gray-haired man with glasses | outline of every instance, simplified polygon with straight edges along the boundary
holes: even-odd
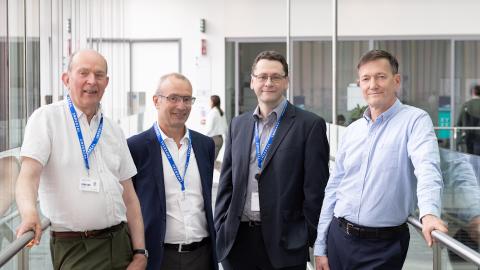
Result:
[[[213,221],[211,194],[215,153],[213,139],[187,128],[185,124],[188,118],[195,99],[192,95],[192,87],[190,81],[183,75],[176,73],[172,73],[163,76],[153,97],[153,102],[157,110],[157,120],[150,129],[128,139],[128,144],[138,173],[133,179],[133,183],[139,198],[145,223],[145,231],[146,245],[150,255],[148,259],[147,269],[217,269],[215,250],[215,233]]]

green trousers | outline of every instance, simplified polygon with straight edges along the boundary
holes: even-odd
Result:
[[[93,269],[97,270],[108,269],[126,269],[133,257],[131,240],[127,225],[125,223],[122,228],[114,232],[108,233],[91,238],[59,238],[51,237],[50,246],[53,266],[55,270],[88,270]]]

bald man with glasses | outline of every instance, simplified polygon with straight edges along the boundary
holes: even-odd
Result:
[[[150,254],[148,260],[147,269],[218,269],[215,252],[215,233],[213,221],[211,194],[215,153],[213,139],[187,128],[185,124],[188,118],[195,99],[192,95],[192,87],[190,81],[184,76],[178,73],[172,73],[163,76],[160,80],[157,90],[153,98],[153,102],[157,110],[157,120],[150,129],[128,139],[128,145],[138,172],[133,179],[133,184],[138,195],[144,217],[146,246]]]

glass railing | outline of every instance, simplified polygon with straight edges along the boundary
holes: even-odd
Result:
[[[40,245],[33,248],[22,248],[31,240],[27,239],[33,237],[33,233],[26,234],[20,238],[16,240],[16,229],[19,225],[21,221],[18,211],[16,207],[14,198],[16,181],[20,168],[18,156],[19,154],[19,147],[5,152],[0,152],[0,269],[5,270],[30,269],[36,269],[43,270],[52,269],[49,247],[49,233],[44,233]]]
[[[421,225],[414,216],[409,219],[409,224],[411,235],[410,245],[404,269],[437,269],[480,269],[479,239],[480,229],[480,156],[467,154],[452,150],[450,146],[446,147],[440,142],[441,169],[444,181],[444,189],[442,217],[449,225],[449,231],[447,235],[435,231],[434,236],[439,242],[432,248],[428,248],[425,243],[419,230]],[[0,179],[1,183],[0,194],[0,269],[52,269],[49,248],[49,233],[44,233],[40,246],[32,248],[22,248],[30,241],[22,237],[16,240],[15,231],[21,221],[14,203],[14,183],[19,172],[18,155],[18,148],[7,152],[0,153]],[[331,159],[333,163],[338,143],[346,127],[328,125],[327,132],[331,147]],[[20,251],[5,264],[1,263],[7,252],[20,247]],[[309,263],[306,269],[314,269],[313,263]]]

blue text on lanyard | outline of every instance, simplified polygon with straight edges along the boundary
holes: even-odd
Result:
[[[263,162],[273,141],[273,140],[282,118],[286,110],[288,103],[289,102],[285,102],[285,104],[281,114],[278,118],[278,119],[274,127],[271,131],[270,135],[263,151],[264,152],[261,152],[260,145],[260,140],[258,126],[258,121],[255,122],[255,141],[256,149],[257,161],[257,165],[260,170],[262,169]]]
[[[95,136],[90,145],[87,152],[86,150],[84,141],[77,114],[69,95],[67,95],[67,99],[69,108],[73,119],[81,149],[86,169],[89,170],[90,168],[88,159],[90,155],[93,151],[96,146],[97,145],[101,135],[103,126],[103,113],[100,119],[99,125],[96,132]]]
[[[189,138],[188,146],[187,150],[187,154],[184,173],[183,174],[183,178],[180,174],[178,168],[175,163],[172,157],[170,152],[167,147],[162,137],[157,123],[154,123],[154,127],[157,138],[158,141],[166,156],[175,175],[177,179],[181,186],[181,191],[184,192],[185,190],[185,177],[189,163],[190,158],[191,154],[191,149],[192,149],[190,132],[187,130]]]

